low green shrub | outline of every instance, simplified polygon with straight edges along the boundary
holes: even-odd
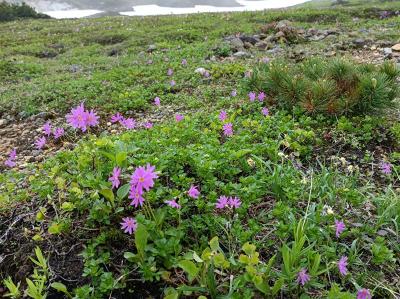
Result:
[[[38,13],[31,7],[25,3],[20,4],[16,4],[4,2],[0,2],[0,22],[5,21],[10,21],[23,18],[50,18],[49,16],[44,14]]]
[[[319,58],[313,58],[296,65],[291,65],[287,63],[278,61],[259,65],[253,72],[251,77],[246,80],[248,90],[256,90],[266,92],[270,102],[274,103],[279,107],[290,111],[297,107],[310,114],[343,115],[363,115],[378,112],[386,108],[393,107],[394,101],[398,94],[398,87],[396,81],[400,73],[395,64],[387,62],[380,66],[376,66],[364,64],[357,64],[341,59],[336,59],[325,61]]]

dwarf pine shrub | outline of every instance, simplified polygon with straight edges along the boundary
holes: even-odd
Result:
[[[300,64],[294,65],[281,61],[260,65],[253,73],[251,77],[246,79],[246,83],[249,90],[256,90],[266,92],[268,100],[279,107],[290,111],[294,108],[300,108],[307,113],[311,114],[344,115],[362,115],[374,113],[393,106],[394,101],[398,94],[397,79],[400,73],[395,64],[387,62],[380,66],[369,64],[358,64],[342,59],[334,59],[326,61],[318,58],[311,58]]]

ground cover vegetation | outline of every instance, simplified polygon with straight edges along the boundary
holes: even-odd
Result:
[[[0,24],[0,40],[9,42],[0,52],[4,59],[1,66],[0,131],[6,137],[13,125],[33,123],[35,132],[26,146],[15,144],[5,147],[0,177],[0,295],[17,298],[266,298],[395,298],[399,296],[400,131],[398,101],[399,68],[397,63],[396,46],[400,37],[396,2],[373,2],[369,4],[337,5],[328,9],[311,6],[282,11],[147,18],[109,18],[55,21],[49,19]],[[337,25],[345,35],[340,42],[329,38],[328,28]],[[23,157],[29,154],[43,157],[40,162],[31,162]],[[11,40],[6,31],[24,32]],[[259,45],[267,39],[269,44],[263,50]],[[386,46],[376,46],[384,38]]]

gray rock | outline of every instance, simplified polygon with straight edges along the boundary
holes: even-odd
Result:
[[[244,45],[243,41],[239,38],[235,37],[231,37],[231,38],[225,40],[228,41],[231,47],[232,48],[238,50],[236,51],[240,51],[244,49]]]
[[[239,52],[234,53],[233,56],[238,58],[242,58],[251,57],[251,55],[247,52],[243,51],[239,51]]]
[[[255,46],[256,47],[261,50],[269,49],[272,48],[272,44],[267,42],[268,41],[260,41],[256,43]]]
[[[391,55],[393,52],[391,48],[383,48],[383,53],[386,55]]]
[[[278,22],[275,26],[276,29],[281,30],[282,30],[288,27],[291,27],[292,23],[290,21],[286,20],[282,20]]]
[[[275,35],[275,39],[279,39],[280,38],[285,37],[285,33],[281,31],[277,32]]]
[[[354,40],[353,39],[353,44],[358,47],[364,47],[362,46],[366,45],[366,40],[362,38],[358,38]]]
[[[258,39],[253,36],[242,35],[239,37],[242,42],[245,43],[249,43],[253,45],[259,41],[259,39]]]
[[[8,124],[8,120],[6,119],[0,119],[0,127],[6,126]]]
[[[157,46],[153,44],[152,44],[148,46],[147,51],[148,52],[152,52],[156,50],[157,48]]]

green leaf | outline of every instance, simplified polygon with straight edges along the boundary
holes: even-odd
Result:
[[[268,295],[270,289],[268,284],[267,283],[263,281],[262,276],[254,276],[253,278],[253,282],[256,288],[265,295]]]
[[[281,278],[277,280],[274,285],[272,289],[272,294],[275,295],[282,289],[284,282],[284,278]]]
[[[69,202],[64,202],[61,206],[62,209],[66,211],[72,211],[75,207],[75,205],[73,203]]]
[[[128,183],[126,184],[121,186],[117,191],[117,196],[119,199],[123,199],[128,195],[130,188],[130,184]]]
[[[124,254],[124,258],[131,262],[137,262],[137,255],[131,252],[125,252]]]
[[[148,233],[144,225],[139,224],[137,229],[135,233],[135,244],[138,252],[140,256],[144,259],[145,253],[145,248],[147,244],[148,237]]]
[[[114,194],[112,190],[110,189],[101,189],[99,193],[103,195],[106,199],[113,203],[114,201]]]
[[[211,239],[209,243],[211,250],[216,251],[219,249],[219,243],[218,238],[216,235],[215,237]]]
[[[196,278],[199,271],[199,268],[191,261],[187,260],[183,260],[178,263],[178,266],[184,270],[189,276],[188,278],[190,283],[191,282]]]
[[[204,261],[199,257],[201,256],[197,256],[199,255],[194,251],[193,252],[193,258],[196,262],[201,263]]]
[[[56,223],[52,223],[48,229],[48,232],[51,234],[60,234],[62,230],[62,226],[60,224]]]
[[[127,153],[125,152],[118,152],[116,155],[116,162],[118,166],[123,166],[123,162],[127,159]]]
[[[256,250],[256,246],[253,244],[249,244],[251,243],[247,242],[242,246],[242,250],[248,255],[251,256]]]
[[[167,288],[165,292],[165,295],[163,299],[177,299],[179,298],[179,294],[175,289],[171,288]]]
[[[51,284],[52,285],[50,286],[58,291],[63,293],[67,295],[69,297],[67,298],[72,298],[71,294],[68,291],[65,285],[61,283],[57,282],[55,282]]]
[[[217,297],[217,290],[215,278],[214,273],[214,268],[213,264],[211,264],[208,270],[207,275],[207,285],[211,298],[214,299]]]

